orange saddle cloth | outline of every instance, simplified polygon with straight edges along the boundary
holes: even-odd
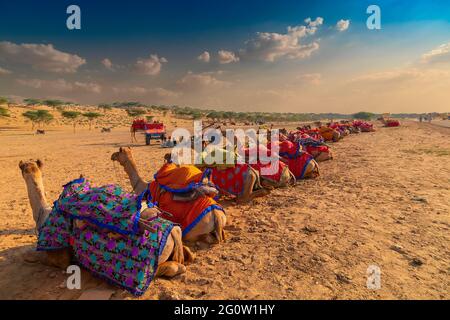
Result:
[[[183,165],[179,166],[172,163],[166,163],[154,176],[155,180],[150,183],[149,188],[152,202],[162,210],[164,218],[180,225],[183,231],[183,235],[187,234],[207,213],[214,209],[224,211],[211,196],[203,195],[191,201],[178,201],[174,200],[174,195],[178,193],[187,193],[198,187],[209,183],[208,175],[209,171],[204,172],[192,165]]]

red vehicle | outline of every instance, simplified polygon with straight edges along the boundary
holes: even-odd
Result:
[[[158,122],[148,123],[142,119],[135,119],[132,124],[131,127],[132,140],[137,141],[135,134],[138,131],[144,131],[145,137],[146,145],[150,145],[152,139],[161,141],[165,140],[166,134],[166,129],[163,123]]]

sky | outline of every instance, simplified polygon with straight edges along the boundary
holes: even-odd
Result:
[[[351,113],[364,110],[379,113],[450,112],[450,1],[441,0],[428,1],[362,0],[330,1],[326,0],[212,1],[176,0],[154,1],[52,0],[28,1],[0,1],[0,95],[19,100],[23,98],[53,98],[87,104],[107,103],[117,101],[139,101],[146,104],[186,106],[221,110],[275,112],[328,112]],[[69,5],[78,5],[81,12],[81,30],[69,30],[65,23],[70,15],[65,12]],[[381,30],[370,30],[365,23],[370,15],[365,11],[373,3],[381,9]]]

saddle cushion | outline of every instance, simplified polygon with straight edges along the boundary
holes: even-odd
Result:
[[[83,179],[77,179],[65,185],[64,189],[59,198],[54,204],[52,211],[39,231],[37,250],[45,251],[72,247],[75,257],[79,264],[95,275],[123,288],[137,296],[142,295],[147,289],[157,270],[159,257],[165,246],[167,238],[173,227],[172,223],[159,217],[146,222],[152,231],[147,230],[140,232],[138,226],[141,204],[144,195],[136,195],[123,192],[119,186],[110,185],[101,187],[92,187],[90,183]],[[73,223],[74,220],[82,220],[86,223]]]
[[[205,215],[214,209],[223,210],[211,196],[206,194],[202,195],[191,201],[176,201],[174,198],[175,195],[189,192],[204,185],[213,186],[209,179],[210,170],[208,169],[204,172],[192,165],[188,165],[178,166],[172,163],[166,163],[155,175],[155,180],[150,183],[149,188],[149,199],[163,211],[163,216],[169,220],[180,225],[184,235],[188,233]]]

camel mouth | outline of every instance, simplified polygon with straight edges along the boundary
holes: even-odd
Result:
[[[22,173],[22,175],[28,174],[32,174],[40,172],[41,167],[42,169],[43,164],[41,160],[37,160],[35,161],[29,160],[31,161],[20,161],[19,163],[19,167]]]
[[[111,160],[114,161],[118,161],[119,152],[116,152],[111,155]]]

